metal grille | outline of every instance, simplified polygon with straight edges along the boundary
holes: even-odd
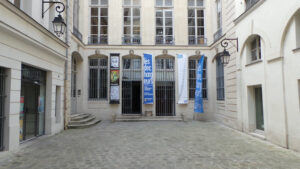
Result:
[[[107,58],[96,58],[94,59],[89,59],[89,99],[93,100],[106,99],[107,97],[107,81],[108,83],[107,73],[108,63]]]
[[[195,97],[196,81],[197,67],[199,60],[200,59],[189,59],[189,97],[190,99],[194,99]],[[202,98],[207,98],[207,75],[206,71],[207,67],[207,58],[204,59],[203,69],[202,86]]]
[[[5,92],[5,73],[3,68],[0,68],[0,150],[3,150],[3,139],[4,133],[3,135],[4,129],[4,108]]]
[[[174,63],[174,59],[172,58],[163,58],[161,59],[156,59],[156,111],[156,116],[175,116],[175,82]]]
[[[216,61],[217,63],[217,71],[216,69],[217,75],[217,100],[224,100],[225,96],[224,89],[224,67],[222,63],[221,64],[221,60],[219,56]]]
[[[77,73],[76,60],[73,56],[72,61],[72,66],[71,79],[72,77],[71,81],[72,81],[71,83],[72,97],[76,97],[76,90],[77,86],[76,88],[77,75],[76,77]]]
[[[122,114],[140,114],[141,112],[141,59],[123,59],[123,66],[122,87]]]

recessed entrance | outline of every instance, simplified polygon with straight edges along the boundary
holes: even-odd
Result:
[[[141,59],[139,58],[126,58],[128,59],[123,59],[123,66],[122,87],[122,114],[141,114],[142,110],[141,111],[142,100],[141,102],[142,97],[141,92],[142,88],[141,87]]]
[[[4,150],[3,149],[3,141],[4,139],[3,140],[4,134],[4,109],[5,93],[5,72],[4,68],[1,68],[0,66],[0,151]]]
[[[255,90],[255,102],[256,118],[256,129],[260,130],[264,130],[264,118],[263,105],[262,88],[260,87],[256,87]]]
[[[44,134],[45,128],[45,80],[46,72],[27,66],[22,65],[22,73],[21,94],[20,117],[20,134],[19,138],[21,142],[27,140],[31,139]]]
[[[156,84],[155,82],[156,87],[155,91],[156,97],[156,116],[175,116],[175,86],[174,65],[174,59],[172,58],[159,58],[157,59],[156,60]]]

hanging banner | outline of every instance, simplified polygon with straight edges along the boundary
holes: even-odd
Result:
[[[153,74],[152,59],[152,55],[150,54],[144,54],[144,104],[153,104]]]
[[[188,92],[187,85],[188,87],[187,81],[188,83],[187,70],[187,56],[184,54],[177,54],[178,68],[178,104],[188,104],[188,95],[187,90]]]
[[[119,83],[120,75],[120,54],[116,53],[112,53],[111,55],[110,53],[110,104],[119,104],[120,102],[120,87]]]
[[[203,70],[204,56],[201,56],[201,58],[198,63],[197,70],[196,78],[196,82],[195,99],[194,112],[197,113],[204,113],[203,106],[202,90]]]

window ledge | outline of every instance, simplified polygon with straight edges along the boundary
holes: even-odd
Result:
[[[298,47],[292,50],[295,54],[296,53],[300,52],[300,47]]]
[[[235,25],[236,25],[247,16],[251,13],[266,1],[267,0],[258,0],[260,1],[256,2],[256,4],[255,4],[244,12],[238,17],[233,21]]]
[[[246,67],[256,64],[261,63],[263,61],[260,59],[258,60],[252,61],[244,66],[246,66]]]

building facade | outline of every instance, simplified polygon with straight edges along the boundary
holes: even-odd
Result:
[[[19,143],[43,134],[53,134],[61,131],[67,124],[71,114],[90,113],[104,120],[110,120],[115,117],[120,118],[130,115],[151,116],[158,118],[180,118],[213,121],[217,121],[230,127],[270,141],[281,146],[300,151],[300,128],[296,125],[300,120],[299,106],[300,102],[300,78],[297,63],[299,32],[298,16],[300,5],[297,0],[292,0],[285,4],[277,0],[237,0],[233,1],[217,0],[114,0],[62,1],[66,7],[63,16],[67,24],[67,30],[63,37],[56,37],[53,31],[51,22],[57,13],[52,5],[42,18],[42,1],[33,1],[1,0],[1,15],[0,90],[2,121],[1,139],[5,150],[10,150],[18,147]],[[201,56],[205,56],[202,95],[204,102],[204,114],[194,114],[194,102],[196,83],[196,67]],[[145,104],[145,83],[148,83],[144,72],[148,63],[145,54],[150,54],[152,63],[153,104]],[[229,64],[222,65],[220,55],[224,49],[221,42],[225,39],[231,39],[226,49],[230,54]],[[184,80],[187,86],[183,88],[187,100],[183,105],[180,100]],[[29,105],[30,98],[36,101],[36,105]],[[30,115],[30,111],[37,112],[35,116]],[[29,130],[35,131],[33,137]],[[280,14],[272,12],[281,10]]]

